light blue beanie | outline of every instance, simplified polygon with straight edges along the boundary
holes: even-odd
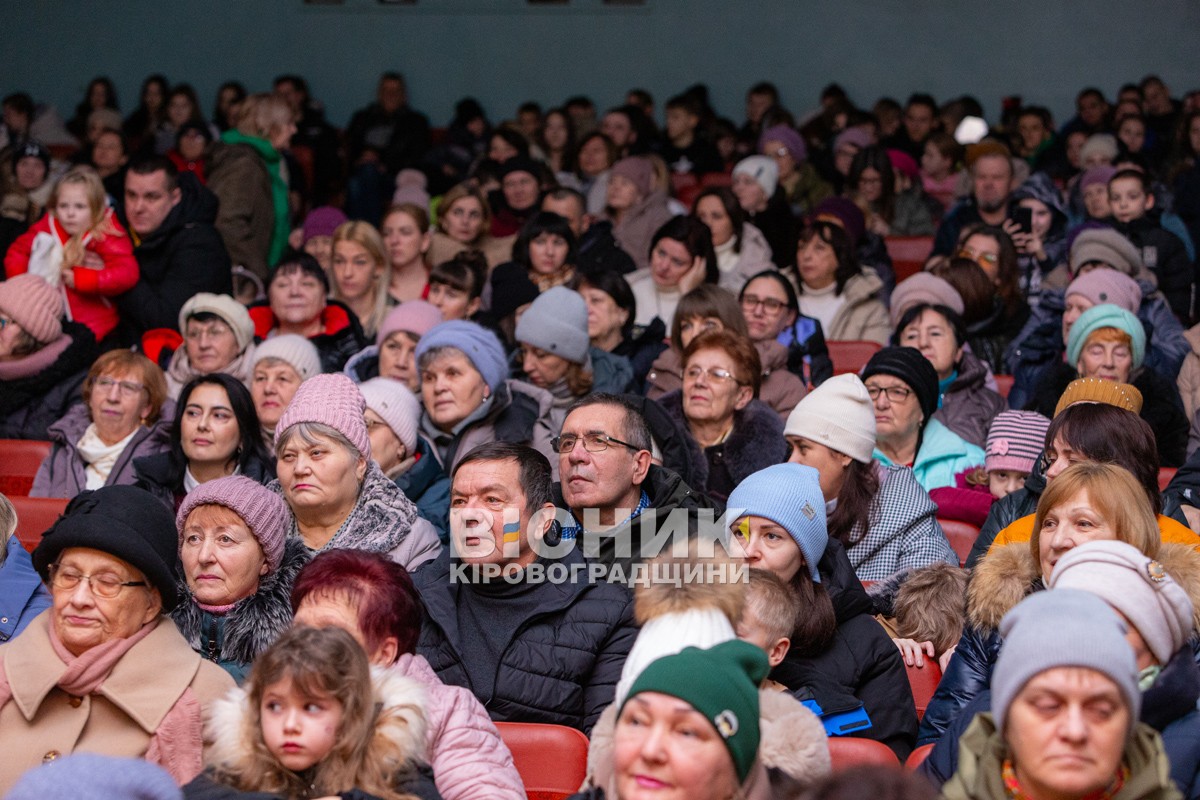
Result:
[[[1146,338],[1144,327],[1136,315],[1123,308],[1110,304],[1095,305],[1082,313],[1072,326],[1069,334],[1067,352],[1068,363],[1073,367],[1077,364],[1087,338],[1093,332],[1099,329],[1109,327],[1116,328],[1128,334],[1132,341],[1133,369],[1140,367],[1144,361]]]
[[[771,520],[787,530],[799,547],[814,583],[822,582],[817,567],[828,543],[825,501],[819,483],[819,472],[813,467],[792,463],[776,464],[756,472],[744,479],[729,496],[726,507],[740,516],[760,516]]]
[[[460,350],[480,373],[491,391],[495,392],[503,381],[508,378],[508,368],[504,348],[494,333],[473,321],[453,320],[436,325],[421,337],[415,355],[418,364],[425,353],[436,348],[451,347]]]

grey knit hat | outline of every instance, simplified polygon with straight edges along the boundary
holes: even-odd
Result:
[[[1125,638],[1127,627],[1114,610],[1096,595],[1075,589],[1058,589],[1033,593],[1005,615],[999,629],[1004,641],[992,677],[992,712],[999,729],[1003,732],[1009,707],[1023,687],[1038,674],[1059,667],[1077,667],[1093,669],[1115,682],[1129,709],[1131,730],[1138,720],[1141,703],[1137,677],[1138,672],[1132,648]]]
[[[565,287],[559,286],[548,289],[539,295],[518,321],[515,331],[516,340],[578,364],[586,363],[590,344],[586,302],[579,293]]]

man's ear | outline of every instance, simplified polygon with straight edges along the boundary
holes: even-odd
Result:
[[[648,450],[640,450],[634,456],[633,468],[631,478],[632,485],[639,485],[645,480],[648,470],[652,463],[652,453]]]
[[[182,192],[179,186],[172,190],[171,195],[171,206],[173,207],[180,202],[182,197]]]

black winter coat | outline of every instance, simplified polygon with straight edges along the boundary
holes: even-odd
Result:
[[[133,465],[136,478],[135,485],[148,491],[164,503],[174,515],[186,494],[183,488],[186,465],[180,457],[169,451],[141,457],[134,460]],[[274,462],[251,455],[241,474],[251,478],[264,486],[276,478]]]
[[[90,329],[79,323],[68,321],[64,323],[64,331],[72,340],[65,350],[47,367],[37,374],[15,380],[0,380],[0,439],[16,439],[49,440],[48,427],[62,418],[73,405],[82,402],[81,388],[88,370],[98,354],[95,338]]]
[[[904,665],[897,648],[873,616],[873,604],[857,577],[840,541],[831,538],[818,566],[822,582],[833,603],[838,625],[833,641],[825,651],[815,656],[788,655],[782,663],[772,671],[771,676],[797,694],[815,699],[825,712],[844,710],[839,705],[859,701],[872,722],[872,727],[854,735],[879,741],[891,748],[902,762],[912,750],[916,739],[917,723],[914,701]]]
[[[491,698],[479,698],[494,721],[514,721],[560,724],[589,732],[606,706],[612,702],[625,659],[637,635],[631,592],[622,585],[582,580],[547,581],[537,586],[538,607],[504,648],[499,663],[465,663],[461,640],[478,633],[459,629],[457,608],[459,594],[472,589],[451,581],[451,557],[447,549],[438,558],[412,573],[425,607],[418,653],[426,658],[443,682],[473,690],[472,676],[485,669],[495,674],[494,687]],[[540,560],[543,565],[562,564],[568,569],[587,563],[578,548],[574,548],[559,561]]]
[[[1113,222],[1113,226],[1137,248],[1147,268],[1157,277],[1159,288],[1166,297],[1172,310],[1183,322],[1186,328],[1195,321],[1195,301],[1193,297],[1195,273],[1183,242],[1175,235],[1161,226],[1158,213],[1153,211],[1144,216],[1126,223]]]
[[[116,298],[122,321],[122,335],[132,342],[138,341],[145,331],[156,328],[177,329],[179,313],[186,301],[199,292],[232,294],[231,259],[221,238],[214,225],[217,215],[218,203],[216,195],[204,186],[190,172],[179,175],[181,200],[169,213],[161,226],[133,249],[141,275],[132,289]],[[128,220],[123,215],[119,221],[129,230]]]

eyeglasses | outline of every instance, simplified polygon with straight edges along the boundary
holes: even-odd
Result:
[[[715,367],[706,369],[697,366],[693,366],[684,371],[684,375],[688,380],[693,381],[698,380],[702,375],[706,375],[711,380],[715,382],[722,383],[731,381],[740,383],[732,372],[724,369]]]
[[[602,452],[608,449],[610,445],[621,445],[637,453],[642,449],[634,445],[604,434],[592,433],[586,433],[581,436],[574,434],[567,434],[551,439],[551,447],[560,454],[567,454],[574,450],[576,444],[582,439],[585,451],[592,453]]]
[[[958,251],[957,257],[964,258],[974,261],[982,266],[983,265],[995,266],[998,263],[999,255],[991,253],[977,253],[973,250],[969,248],[963,248]]]
[[[82,581],[87,580],[90,590],[95,596],[106,599],[111,599],[117,597],[124,587],[147,586],[147,581],[132,581],[122,582],[115,574],[85,575],[71,568],[64,569],[58,564],[49,565],[50,583],[53,588],[68,591],[74,590]]]
[[[765,298],[750,294],[745,294],[741,299],[741,305],[744,310],[752,310],[761,305],[765,311],[770,314],[777,314],[788,305],[784,302],[774,298]]]
[[[95,380],[94,386],[104,392],[110,391],[113,386],[119,386],[120,394],[127,397],[135,396],[145,390],[144,384],[131,381],[122,381],[109,377],[101,377]]]
[[[872,401],[877,400],[881,393],[886,394],[890,403],[903,403],[913,394],[912,390],[906,387],[897,386],[883,387],[868,385],[867,391]]]

